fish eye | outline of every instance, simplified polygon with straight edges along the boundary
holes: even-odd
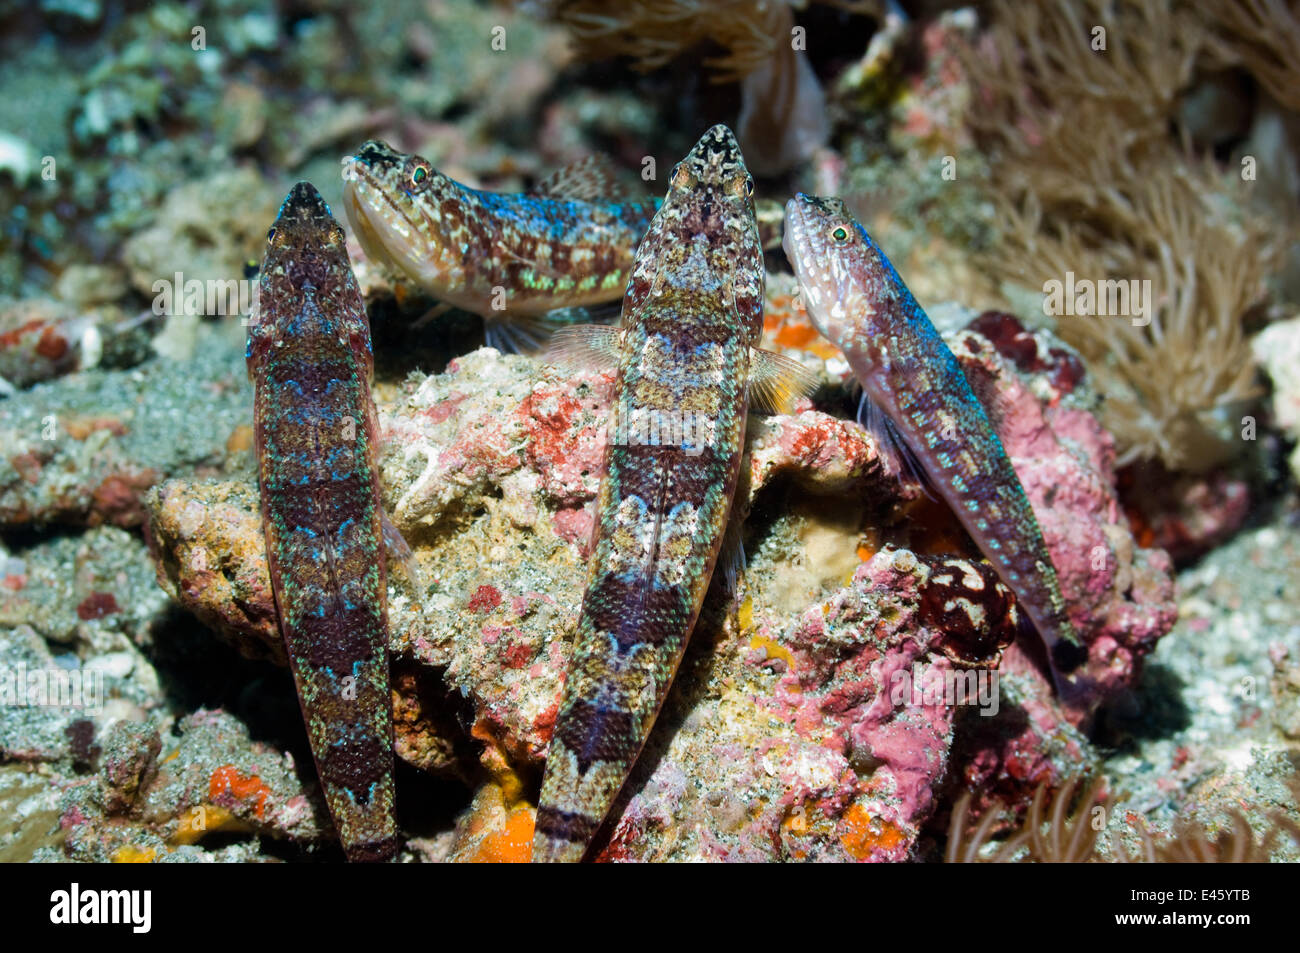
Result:
[[[755,189],[753,178],[748,176],[743,186],[746,197],[752,197]]]
[[[267,233],[267,243],[273,243],[277,232],[276,226],[272,226]]]
[[[418,187],[427,179],[430,169],[428,164],[420,163],[415,166],[410,175],[411,184]]]
[[[692,169],[683,162],[678,162],[673,168],[671,178],[671,186],[681,189],[688,189],[693,188],[699,183]]]
[[[335,223],[330,234],[330,239],[333,244],[343,244],[346,240],[346,235],[342,227]]]
[[[836,242],[840,242],[841,243],[847,240],[848,236],[847,230],[841,226],[837,226],[832,232],[832,236]]]

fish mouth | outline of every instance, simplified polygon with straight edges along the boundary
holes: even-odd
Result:
[[[343,159],[343,212],[368,259],[394,268],[417,280],[427,280],[426,272],[431,256],[421,253],[422,233],[426,220],[414,202],[396,200],[384,175],[392,175],[392,167],[375,166],[365,152],[374,143],[367,143],[358,153]]]
[[[810,251],[809,247],[806,196],[802,193],[797,193],[795,198],[789,199],[785,205],[782,246],[784,253],[798,275],[805,256],[800,253]]]
[[[368,143],[357,153],[342,160],[342,177],[344,181],[345,208],[350,207],[358,213],[367,217],[402,221],[412,228],[417,224],[417,216],[413,208],[398,204],[392,197],[393,190],[386,179],[392,175],[391,167],[378,171],[365,156],[365,148],[372,144]]]
[[[812,197],[800,192],[786,203],[782,247],[796,273],[801,277],[809,271],[813,262],[823,260],[825,246],[815,222],[815,214],[821,207]]]
[[[782,247],[801,289],[804,306],[811,321],[823,336],[829,336],[824,310],[823,289],[836,293],[840,290],[827,263],[825,243],[821,236],[819,225],[815,220],[817,211],[823,207],[817,199],[800,192],[786,203]]]

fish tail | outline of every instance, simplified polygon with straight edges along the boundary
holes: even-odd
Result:
[[[642,748],[670,686],[696,615],[689,606],[682,606],[681,619],[670,620],[653,634],[638,630],[635,603],[624,608],[624,626],[592,624],[615,599],[627,600],[626,582],[608,576],[589,591],[580,628],[580,639],[572,659],[550,749],[535,823],[534,860],[580,861],[615,801]]]
[[[532,852],[532,863],[579,863],[603,821],[581,812],[567,812],[543,803],[538,808],[535,823],[535,831]]]
[[[336,630],[327,624],[318,631],[309,630],[294,638],[289,648],[296,683],[321,784],[343,848],[350,861],[389,860],[396,854],[399,844],[395,822],[391,706],[385,637],[375,631],[362,635],[368,649],[365,659],[348,666],[349,674],[338,678],[335,667],[309,661],[330,651],[323,641],[337,638]]]

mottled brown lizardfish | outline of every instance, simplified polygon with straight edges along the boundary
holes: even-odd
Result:
[[[301,181],[289,193],[270,232],[260,280],[259,312],[249,329],[247,363],[255,391],[255,436],[267,557],[276,608],[320,780],[346,856],[353,861],[388,860],[399,848],[394,813],[393,732],[387,649],[386,570],[382,509],[375,460],[377,438],[376,409],[369,390],[373,364],[368,321],[346,251],[344,233],[314,187]]]
[[[668,194],[640,244],[623,303],[621,327],[586,326],[561,330],[556,350],[566,359],[602,358],[618,367],[589,575],[537,810],[533,860],[574,861],[581,859],[638,757],[668,691],[697,618],[722,546],[739,472],[752,388],[757,402],[776,407],[812,384],[798,363],[755,348],[761,336],[766,277],[752,197],[753,183],[731,131],[720,125],[709,130],[672,172]]]
[[[537,345],[547,333],[546,315],[617,302],[626,287],[635,249],[658,205],[653,198],[624,199],[604,160],[591,156],[560,170],[527,193],[500,193],[470,188],[437,171],[424,157],[399,153],[382,141],[371,140],[344,160],[344,211],[366,256],[401,274],[440,301],[483,316],[490,344],[512,350],[516,344]]]

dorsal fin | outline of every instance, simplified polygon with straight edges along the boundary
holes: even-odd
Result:
[[[535,194],[555,198],[588,202],[625,198],[629,196],[627,190],[617,182],[613,163],[604,155],[589,155],[560,168],[538,183],[531,191]]]

